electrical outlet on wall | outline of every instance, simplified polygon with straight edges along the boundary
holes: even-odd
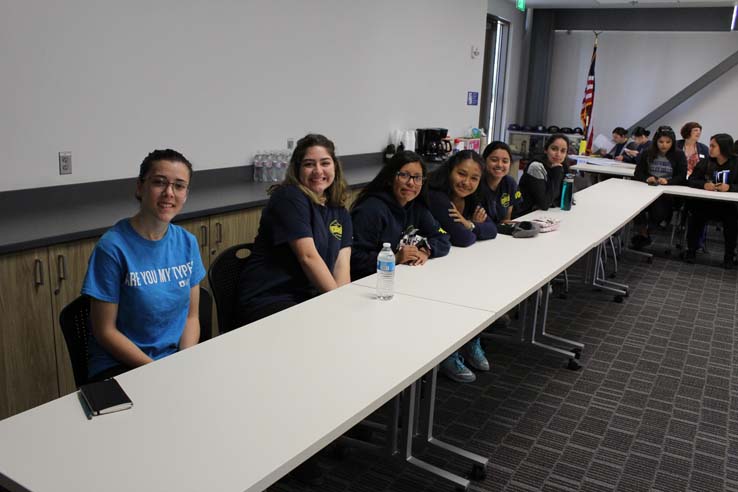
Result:
[[[72,174],[72,151],[66,151],[64,152],[59,152],[58,156],[59,170],[59,174],[62,175]]]
[[[295,146],[295,143],[296,139],[294,138],[288,138],[287,141],[287,150],[293,150]]]

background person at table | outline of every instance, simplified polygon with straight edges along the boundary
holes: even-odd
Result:
[[[425,185],[426,167],[420,156],[412,151],[397,152],[378,174],[361,192],[353,205],[351,214],[354,227],[354,241],[351,259],[352,279],[361,278],[376,272],[377,256],[384,242],[390,243],[395,254],[397,264],[422,265],[430,258],[446,256],[450,249],[449,237],[434,218],[428,207],[427,189]]]
[[[652,144],[646,151],[641,153],[634,174],[634,179],[654,185],[686,185],[686,159],[683,152],[676,148],[676,137],[673,131],[667,127],[662,127],[655,134]],[[668,221],[671,217],[674,204],[672,196],[663,194],[645,210],[636,217],[635,222],[638,227],[638,232],[631,240],[633,249],[640,249],[652,243],[650,232],[663,221]]]
[[[686,122],[679,131],[683,139],[677,140],[677,148],[685,153],[687,161],[687,178],[691,175],[698,163],[705,162],[709,159],[709,150],[707,146],[699,141],[700,136],[701,138],[702,126],[697,122]]]
[[[452,245],[463,247],[469,246],[479,240],[493,239],[497,234],[495,225],[482,206],[483,198],[479,185],[482,179],[485,165],[480,155],[473,150],[464,150],[453,155],[436,170],[430,173],[428,181],[429,191],[430,210],[443,229],[448,232]],[[460,352],[455,352],[439,365],[441,372],[451,379],[458,382],[473,382],[476,378],[474,374],[467,366],[461,352],[470,366],[480,371],[488,371],[490,367],[478,335],[465,345]]]
[[[205,275],[196,238],[182,228],[170,223],[186,202],[192,171],[191,163],[176,150],[154,150],[142,162],[136,185],[136,197],[140,202],[140,210],[133,217],[121,220],[102,236],[90,258],[81,293],[91,298],[91,333],[89,344],[88,374],[93,381],[109,378],[196,344],[201,336],[198,316],[199,300],[199,283]]]
[[[562,182],[568,168],[566,161],[570,142],[564,134],[553,134],[545,142],[543,155],[529,163],[519,183],[519,187],[522,197],[519,209],[515,212],[514,216],[518,217],[535,210],[546,210],[550,207],[558,207],[560,199]]]
[[[485,147],[482,156],[485,163],[485,170],[480,188],[484,197],[485,210],[495,223],[503,223],[511,221],[514,210],[520,206],[522,197],[515,179],[508,174],[512,160],[512,153],[510,147],[503,141],[493,141]]]
[[[624,151],[623,161],[630,163],[637,163],[641,153],[649,148],[651,144],[651,140],[649,139],[650,131],[638,125],[634,130],[632,134],[633,141],[636,146],[634,149],[630,149],[626,148]]]
[[[350,282],[350,257],[352,234],[351,219],[345,207],[347,186],[344,180],[342,167],[336,156],[333,142],[323,135],[309,134],[298,141],[293,153],[283,182],[269,189],[270,198],[262,213],[258,232],[252,253],[248,258],[239,278],[237,316],[240,324],[247,324],[302,302],[321,293],[329,291]]]
[[[638,146],[633,142],[629,142],[628,131],[622,127],[616,127],[612,132],[612,137],[615,144],[608,152],[604,154],[604,157],[620,161],[623,161],[627,154],[624,152],[629,149],[633,150]]]
[[[711,136],[709,147],[709,159],[705,162],[698,163],[688,181],[689,186],[719,193],[730,192],[738,192],[738,160],[733,153],[734,140],[730,135],[723,133]],[[692,206],[692,213],[688,222],[687,238],[688,248],[685,258],[688,262],[694,262],[700,234],[708,220],[716,220],[722,223],[725,245],[723,266],[728,269],[733,268],[735,258],[736,238],[738,234],[738,210],[735,203],[716,200],[695,200]]]

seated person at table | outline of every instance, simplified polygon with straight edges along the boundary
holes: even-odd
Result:
[[[562,134],[553,134],[545,142],[543,155],[529,163],[519,183],[519,189],[522,196],[520,207],[515,213],[516,218],[536,210],[546,210],[550,207],[558,207],[561,195],[562,182],[568,168],[566,164],[567,155],[570,143],[567,137]]]
[[[82,294],[90,297],[91,335],[89,339],[88,375],[91,381],[104,380],[197,344],[200,336],[199,314],[199,283],[205,275],[197,239],[182,228],[170,223],[186,203],[192,172],[192,164],[178,151],[167,149],[152,151],[141,164],[135,194],[140,203],[139,211],[132,217],[120,220],[102,236],[90,256],[87,273],[82,288]]]
[[[624,152],[629,149],[633,150],[636,148],[636,144],[632,142],[628,142],[628,133],[626,129],[622,127],[616,127],[612,133],[612,137],[615,144],[604,156],[604,157],[620,161],[623,161],[627,154]]]
[[[738,210],[734,201],[706,200],[695,200],[692,206],[692,213],[688,221],[687,238],[688,249],[685,258],[687,262],[694,262],[700,234],[708,220],[717,220],[722,222],[725,245],[723,266],[727,269],[733,268],[735,261],[736,238],[738,234]],[[719,193],[732,192],[738,192],[738,160],[733,153],[734,141],[730,135],[723,133],[711,136],[709,146],[709,161],[698,163],[688,181],[689,186]]]
[[[650,134],[650,131],[640,126],[635,128],[632,134],[633,140],[636,146],[635,149],[630,149],[626,148],[624,151],[623,161],[629,163],[637,163],[639,155],[650,147],[651,143],[649,138]]]
[[[677,148],[685,153],[687,161],[687,177],[689,177],[698,163],[709,160],[709,150],[706,145],[698,141],[701,136],[702,128],[700,124],[696,122],[687,122],[682,127],[680,131],[682,138],[677,141]]]
[[[511,148],[506,143],[499,141],[494,141],[486,146],[482,155],[485,162],[485,171],[480,187],[484,196],[484,205],[487,213],[495,223],[503,223],[511,221],[514,209],[520,206],[521,196],[516,180],[508,174],[512,160]]]
[[[390,243],[396,257],[396,264],[423,265],[428,259],[445,256],[450,251],[450,241],[448,236],[433,217],[428,207],[427,191],[424,185],[426,177],[426,166],[419,155],[411,151],[403,151],[397,153],[380,171],[376,177],[362,190],[352,207],[351,215],[354,227],[353,250],[351,256],[351,271],[353,280],[376,273],[377,256],[385,242]]]
[[[430,174],[428,178],[430,210],[443,229],[448,232],[452,245],[463,247],[469,246],[478,240],[493,239],[497,233],[495,225],[482,206],[483,196],[479,187],[484,171],[484,162],[479,154],[472,150],[463,150],[453,155],[435,171]],[[441,372],[451,379],[458,382],[473,382],[476,378],[474,374],[465,364],[459,352],[455,352],[439,365]],[[479,335],[465,345],[461,350],[470,366],[481,371],[488,371],[490,366],[480,342]]]
[[[660,127],[656,133],[649,149],[641,153],[634,174],[634,179],[654,185],[686,185],[686,159],[683,153],[675,148],[676,137],[671,127]],[[663,194],[645,210],[636,217],[635,222],[638,227],[638,233],[631,239],[633,248],[638,250],[652,243],[648,229],[653,230],[658,224],[671,218],[673,207],[673,198],[669,195]]]
[[[242,326],[300,303],[324,292],[330,291],[350,282],[350,262],[352,231],[351,219],[345,207],[347,186],[344,180],[342,167],[336,156],[333,142],[323,135],[309,134],[297,142],[283,182],[270,188],[270,198],[262,213],[258,232],[252,253],[247,260],[239,278],[237,318]]]

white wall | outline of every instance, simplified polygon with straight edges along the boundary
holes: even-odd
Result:
[[[340,155],[382,151],[391,129],[444,126],[454,135],[478,123],[478,106],[466,106],[466,91],[480,91],[483,58],[471,59],[470,46],[484,47],[486,0],[411,0],[395,1],[293,0],[209,1],[193,0],[121,1],[69,0],[62,2],[0,0],[0,159],[1,191],[135,176],[139,162],[153,148],[171,147],[183,151],[199,169],[244,165],[257,149],[285,147],[287,137],[300,137],[310,130],[324,133],[335,140]],[[57,152],[73,151],[73,175],[58,176]]]
[[[528,34],[525,30],[525,13],[516,9],[514,0],[488,0],[487,12],[510,22],[510,33],[506,83],[506,90],[504,98],[504,128],[510,123],[520,121],[523,109],[523,99],[525,95],[525,88],[527,69],[526,43]]]
[[[596,90],[593,117],[596,132],[609,136],[612,129],[617,126],[628,127],[674,95],[738,49],[738,32],[603,32],[599,37],[596,71]],[[547,110],[547,123],[562,126],[581,126],[579,115],[586,76],[590,64],[594,35],[590,32],[556,32],[555,40],[549,104]],[[704,142],[713,133],[726,132],[738,137],[738,120],[735,116],[738,98],[738,69],[734,68],[693,96],[652,126],[652,130],[662,124],[668,124],[678,132],[684,121],[698,121],[703,125]]]

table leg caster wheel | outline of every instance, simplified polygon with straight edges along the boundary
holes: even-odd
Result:
[[[613,300],[617,303],[622,303],[623,301],[623,296],[621,295],[616,295]]]
[[[487,475],[486,468],[483,464],[475,463],[472,467],[470,476],[471,480],[480,481],[485,479]]]
[[[630,291],[626,290],[624,296],[624,297],[628,298],[626,297],[629,297],[629,292]]]
[[[575,359],[571,358],[573,359],[569,359],[567,366],[567,369],[575,371],[580,369],[582,367],[580,363]]]
[[[458,492],[467,492],[468,488],[460,485],[459,485],[455,487],[455,491]]]
[[[578,347],[572,349],[573,354],[574,352],[575,359],[579,360],[581,357],[581,353],[582,349]]]
[[[613,272],[613,274],[612,272],[609,276],[609,278],[616,278],[617,274]]]

